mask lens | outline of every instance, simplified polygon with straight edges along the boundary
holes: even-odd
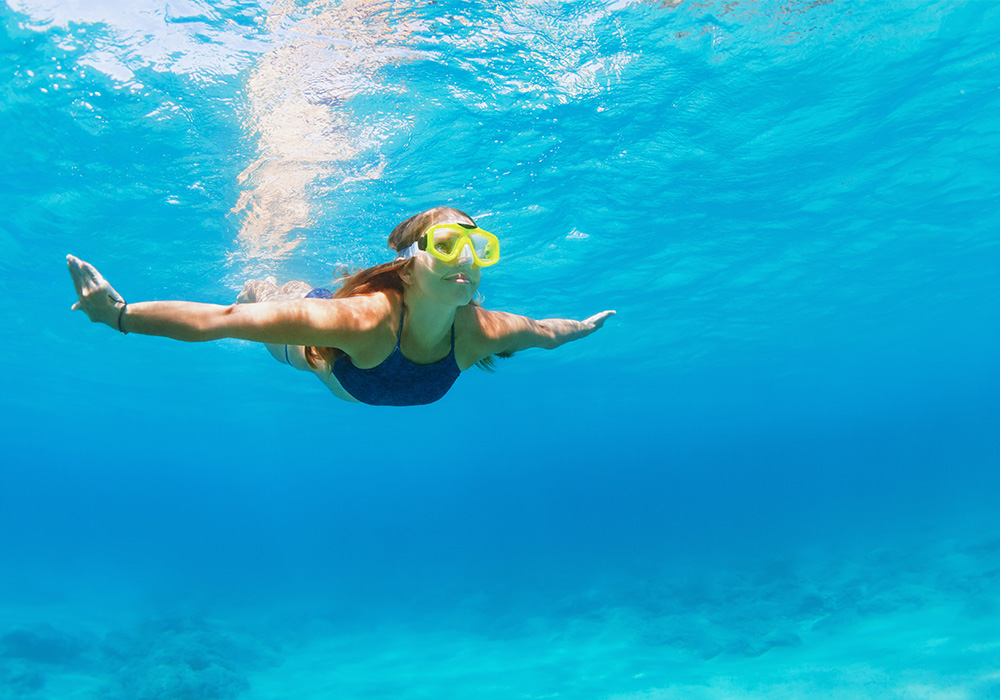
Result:
[[[434,231],[433,238],[433,243],[434,251],[445,256],[450,256],[455,253],[456,247],[461,238],[461,236],[455,232],[445,229]]]
[[[497,258],[498,248],[490,238],[481,234],[474,234],[470,236],[475,250],[476,255],[481,261],[486,262],[492,261]]]
[[[479,229],[462,226],[455,224],[443,224],[432,227],[427,234],[427,252],[447,262],[452,262],[460,256],[466,245],[470,247],[477,263],[485,265],[495,263],[499,258],[499,247],[498,243],[493,235]]]
[[[486,254],[489,247],[489,243],[488,239],[480,234],[472,234],[470,236],[476,255],[482,259]]]
[[[485,236],[481,234],[476,234],[471,236],[473,244],[476,248],[476,255],[483,263],[496,262],[500,252],[500,247],[494,239],[490,236]]]

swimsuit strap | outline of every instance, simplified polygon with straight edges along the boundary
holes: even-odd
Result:
[[[396,349],[400,349],[401,336],[405,314],[405,304],[401,303],[401,313],[398,332],[397,333],[397,338]]]

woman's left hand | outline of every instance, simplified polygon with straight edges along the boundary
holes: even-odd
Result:
[[[590,332],[593,332],[602,327],[607,319],[616,314],[616,311],[612,310],[605,310],[582,321],[582,323],[590,327]]]
[[[118,317],[121,308],[125,303],[124,299],[101,275],[92,265],[72,255],[67,255],[67,263],[79,300],[72,305],[72,310],[81,310],[94,322],[101,322],[117,330]]]

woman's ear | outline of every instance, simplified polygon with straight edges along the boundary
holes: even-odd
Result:
[[[399,275],[404,284],[408,286],[412,284],[412,273],[413,259],[411,258],[405,262],[403,266],[400,268]]]

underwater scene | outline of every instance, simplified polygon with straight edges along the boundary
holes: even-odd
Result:
[[[415,699],[732,700],[811,699],[988,700],[1000,695],[1000,3],[992,0],[454,0],[0,0],[0,374],[0,700],[222,700]],[[465,371],[440,401],[406,408],[348,403],[246,339],[185,343],[91,323],[79,310],[66,255],[92,263],[128,302],[183,300],[232,305],[250,278],[334,288],[346,272],[394,260],[386,238],[406,218],[437,205],[462,209],[500,240],[500,261],[483,269],[477,298],[484,308],[540,319],[583,319],[615,309],[599,332],[554,350],[529,349]]]

